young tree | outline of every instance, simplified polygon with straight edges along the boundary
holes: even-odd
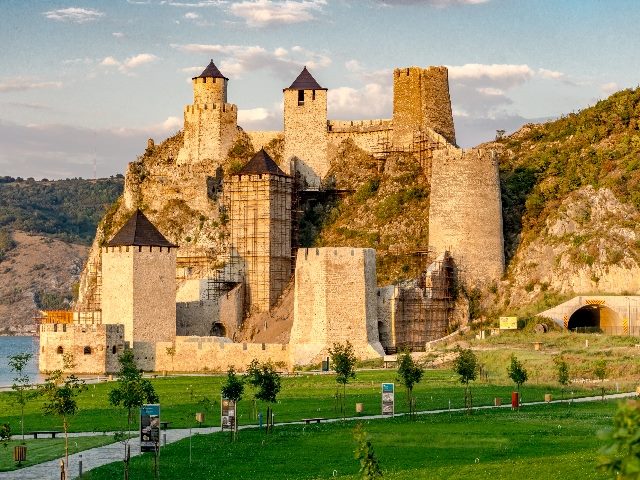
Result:
[[[341,402],[341,410],[344,419],[345,413],[346,385],[351,378],[355,378],[355,367],[356,359],[352,344],[348,340],[344,345],[339,343],[334,343],[332,348],[328,350],[334,370],[336,373],[336,382],[343,385],[343,392]]]
[[[24,443],[25,439],[24,434],[24,408],[29,399],[33,398],[33,392],[29,390],[31,388],[29,376],[25,372],[26,366],[33,356],[31,353],[21,353],[9,356],[9,360],[8,364],[10,369],[14,375],[12,387],[13,393],[12,397],[13,403],[20,407],[21,417],[21,428],[22,442]]]
[[[4,424],[0,424],[0,442],[3,446],[6,449],[11,438],[11,428],[9,424],[7,423],[2,423]]]
[[[516,385],[517,390],[519,402],[520,402],[520,387],[526,382],[528,378],[528,374],[526,369],[524,366],[517,358],[513,353],[510,360],[510,364],[507,368],[507,372],[509,377]]]
[[[60,417],[62,420],[65,437],[65,460],[63,465],[65,474],[65,479],[69,468],[68,463],[68,434],[69,418],[75,415],[78,409],[76,397],[87,388],[84,381],[80,380],[74,374],[66,375],[62,372],[74,369],[73,356],[65,354],[63,357],[63,370],[54,370],[49,375],[44,384],[39,385],[38,390],[44,399],[43,406],[43,411],[44,415],[52,415]]]
[[[561,396],[564,401],[564,394],[566,387],[570,382],[569,367],[567,363],[562,356],[554,357],[554,363],[556,367],[556,378],[558,382],[561,386]]]
[[[473,351],[469,349],[460,349],[458,346],[457,351],[458,355],[454,361],[454,370],[460,377],[460,382],[464,385],[465,389],[464,397],[465,407],[469,414],[472,410],[473,406],[472,396],[469,383],[477,378],[478,364],[477,358]]]
[[[354,436],[357,446],[355,450],[355,458],[360,461],[360,468],[359,472],[363,480],[374,480],[383,477],[378,461],[371,443],[366,433],[363,428],[361,423],[358,423],[354,430]]]
[[[124,446],[124,480],[129,479],[129,445],[131,428],[135,412],[143,405],[147,403],[159,403],[159,398],[149,380],[143,378],[141,373],[135,365],[133,350],[127,350],[118,357],[120,369],[117,373],[118,379],[116,385],[109,393],[109,403],[114,406],[124,408],[127,412],[127,431],[123,432],[119,435]]]
[[[248,381],[256,390],[254,396],[258,400],[268,402],[266,420],[266,432],[269,433],[273,427],[273,411],[270,404],[275,403],[277,395],[281,388],[281,380],[280,376],[271,362],[267,362],[260,364],[256,358],[249,365],[247,369]]]
[[[412,393],[414,385],[420,382],[424,373],[424,369],[413,360],[413,358],[409,352],[405,351],[399,355],[398,360],[399,365],[398,370],[399,379],[403,384],[407,390],[408,403],[410,416],[413,417],[415,406],[415,399]]]
[[[621,403],[613,419],[613,427],[598,434],[607,443],[599,451],[600,455],[598,469],[619,480],[640,480],[640,400],[628,400]]]
[[[600,380],[601,396],[603,402],[605,398],[605,388],[604,381],[607,376],[607,364],[606,360],[602,359],[595,362],[595,364],[593,372],[596,377]]]
[[[223,397],[234,402],[237,413],[237,403],[241,400],[244,393],[244,384],[243,379],[236,374],[233,365],[228,369],[226,382],[221,389],[221,393]],[[236,431],[236,426],[232,425],[232,440],[235,441]]]

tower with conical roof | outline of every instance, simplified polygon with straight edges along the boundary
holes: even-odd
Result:
[[[284,137],[285,141],[283,158],[290,173],[299,172],[311,188],[319,188],[321,179],[325,177],[329,169],[329,163],[327,155],[327,89],[320,86],[305,66],[302,71],[290,87],[283,90],[284,100]]]
[[[124,340],[133,348],[138,366],[146,370],[152,370],[155,364],[155,343],[162,341],[173,341],[176,334],[176,282],[175,278],[177,246],[167,240],[140,210],[136,210],[124,225],[102,249],[102,322],[106,324],[124,324]]]
[[[178,165],[195,164],[208,160],[218,164],[222,162],[226,156],[237,135],[237,105],[227,103],[227,89],[228,81],[212,61],[199,76],[192,78],[194,100],[192,105],[184,106],[184,134],[183,145],[178,156]]]
[[[231,177],[228,187],[230,198],[230,221],[234,260],[242,275],[245,288],[245,309],[250,313],[268,311],[282,293],[291,276],[292,265],[291,234],[291,206],[292,178],[283,172],[264,150],[260,150],[239,172]]]

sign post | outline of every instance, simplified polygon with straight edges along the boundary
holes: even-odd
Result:
[[[140,409],[140,443],[141,451],[156,451],[156,449],[160,439],[160,404],[145,404]]]
[[[382,383],[382,416],[390,415],[388,416],[394,416],[395,410],[394,385],[394,383]]]
[[[518,317],[499,317],[500,330],[517,330],[518,328]]]
[[[222,397],[221,402],[221,428],[223,432],[226,429],[232,430],[233,432],[237,432],[237,425],[236,406],[234,401]]]

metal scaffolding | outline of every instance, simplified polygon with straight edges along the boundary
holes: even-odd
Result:
[[[397,350],[424,351],[426,342],[443,337],[448,333],[449,321],[454,308],[456,281],[456,270],[451,256],[447,252],[435,260],[431,261],[427,252],[416,252],[426,259],[427,265],[420,278],[417,287],[400,289],[398,300],[398,307],[395,326],[395,340]]]

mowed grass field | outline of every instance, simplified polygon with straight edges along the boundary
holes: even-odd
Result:
[[[162,377],[151,380],[160,398],[162,420],[173,422],[169,428],[187,428],[196,426],[195,412],[205,412],[206,418],[204,425],[220,426],[220,389],[226,377],[222,376]],[[334,375],[303,374],[282,378],[282,390],[274,407],[276,423],[312,417],[340,417],[341,413],[336,410],[336,384]],[[90,385],[78,398],[78,414],[69,420],[69,431],[107,432],[124,429],[126,420],[126,412],[108,405],[108,393],[115,385],[114,381]],[[396,382],[396,412],[407,412],[406,393],[398,383],[396,370],[390,370],[359,371],[356,378],[347,385],[347,415],[355,415],[355,403],[364,403],[364,414],[380,414],[380,383],[385,382]],[[428,410],[463,407],[463,389],[454,373],[449,370],[427,370],[423,379],[414,389],[418,410]],[[492,405],[495,397],[501,397],[504,404],[511,400],[512,384],[496,384],[477,381],[472,386],[474,405]],[[42,400],[37,398],[29,402],[25,410],[25,431],[52,429],[61,429],[61,420],[56,417],[46,417],[42,415]],[[0,423],[9,423],[14,433],[20,430],[19,408],[11,403],[9,392],[2,392],[0,396]],[[521,390],[523,402],[542,401],[545,393],[552,393],[555,398],[560,398],[560,391],[557,387],[539,384],[527,384]],[[255,424],[256,420],[253,414],[252,391],[247,386],[244,399],[240,403],[238,409],[240,425]],[[597,393],[594,388],[572,388],[575,396],[593,395]],[[258,403],[257,410],[265,412],[267,405]]]
[[[603,479],[608,477],[595,471],[597,452],[601,445],[596,432],[610,425],[616,402],[592,402],[587,404],[554,404],[525,407],[518,412],[507,409],[485,409],[466,416],[462,412],[421,415],[413,422],[406,417],[362,422],[370,438],[386,479],[398,480],[435,479],[491,479],[495,480],[530,479]],[[188,439],[163,447],[160,456],[160,478],[198,479],[277,480],[328,479],[333,478],[356,479],[359,465],[354,456],[355,445],[353,431],[356,421],[315,425],[280,425],[269,435],[258,429],[241,430],[235,443],[229,442],[229,432],[192,436],[191,463]],[[151,453],[132,459],[132,478],[153,478],[153,458]],[[92,480],[109,480],[122,476],[122,463],[118,462],[88,472],[85,478]]]

